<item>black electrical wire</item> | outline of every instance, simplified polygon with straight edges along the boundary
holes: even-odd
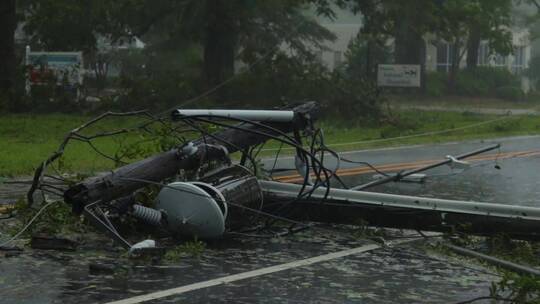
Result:
[[[331,229],[320,226],[308,224],[281,216],[260,210],[252,208],[239,204],[230,201],[226,201],[228,205],[249,211],[266,217],[296,225],[300,225],[306,229],[311,228],[315,228],[321,230],[335,232],[335,229]],[[207,198],[208,196],[200,193],[194,192],[188,190],[175,188],[161,182],[157,182],[145,179],[121,177],[116,177],[119,179],[123,179],[129,181],[133,181],[156,185],[167,188],[169,188],[175,191],[183,192],[192,194],[198,196]]]
[[[259,145],[259,147],[255,153],[255,154],[251,156],[254,158],[258,157],[258,156],[262,150],[266,143],[262,143],[264,144]],[[252,151],[253,153],[253,148]]]
[[[340,157],[338,153],[332,150],[325,146],[319,148],[315,151],[318,153],[319,152],[323,153],[327,152],[331,154],[336,158],[337,162],[337,163],[336,167],[334,171],[331,171],[331,177],[335,178],[345,189],[349,189],[349,188],[337,173],[341,165],[340,164]]]
[[[332,229],[320,226],[320,225],[307,224],[303,222],[290,219],[286,217],[274,214],[260,210],[252,208],[239,204],[227,200],[227,204],[232,206],[252,212],[267,217],[267,218],[285,222],[295,225],[301,225],[300,229],[306,229],[313,228],[321,230],[335,232],[337,228],[332,228]],[[203,194],[183,189],[178,189],[170,186],[161,182],[157,182],[145,179],[122,177],[116,177],[119,179],[124,179],[122,180],[141,182],[149,184],[157,185],[162,187],[169,188],[175,191],[189,193],[193,195],[207,198],[208,196]],[[231,234],[230,232],[227,234]]]
[[[139,182],[156,185],[163,187],[172,189],[172,190],[191,194],[197,196],[207,198],[210,196],[207,194],[203,194],[183,189],[179,189],[160,182],[151,181],[151,180],[137,178],[117,177],[118,179],[122,179],[128,181],[132,181]],[[252,212],[279,220],[294,224],[301,225],[305,225],[304,223],[269,213],[264,211],[251,208],[229,201],[227,201],[227,204],[236,207]]]
[[[318,136],[319,143],[319,147],[311,152],[314,154],[321,153],[321,163],[324,163],[324,153],[327,152],[333,155],[336,159],[337,164],[335,170],[331,172],[330,178],[334,177],[345,189],[349,188],[337,174],[340,167],[340,163],[341,159],[338,153],[326,146],[324,142],[324,135],[322,129],[317,129],[312,138],[312,143],[314,143]],[[327,186],[330,187],[330,185]]]
[[[274,170],[278,160],[279,156],[284,144],[283,142],[280,142],[280,145],[277,152],[276,153],[273,164],[272,168],[270,170],[270,177],[272,178]]]
[[[356,164],[360,164],[364,165],[368,167],[379,174],[380,174],[387,177],[390,175],[386,173],[381,171],[374,166],[368,162],[362,161],[355,161],[343,158],[344,157],[340,157],[340,160],[344,161],[344,162]]]
[[[318,187],[324,183],[321,180],[321,171],[324,173],[328,186],[330,182],[328,172],[331,172],[319,161],[315,155],[311,154],[298,144],[287,134],[279,130],[269,126],[252,121],[243,119],[211,115],[200,115],[196,116],[184,117],[181,120],[185,121],[191,118],[204,122],[224,127],[236,129],[242,131],[260,135],[265,137],[272,138],[283,143],[294,146],[305,159],[310,158],[314,166],[317,162],[321,170],[318,170],[316,186]],[[229,120],[237,121],[258,126],[262,128],[267,129],[288,139],[287,141],[274,135],[254,130],[248,130],[239,127],[221,123],[203,118],[204,117],[219,118]],[[303,187],[299,193],[297,200],[307,195],[308,197],[313,193],[314,189],[307,193],[303,192],[307,183],[308,174],[306,174],[304,181]],[[199,129],[199,131],[211,136],[208,132]],[[328,187],[324,198],[326,198],[329,192],[329,187]],[[222,140],[212,136],[217,140],[224,141]],[[254,167],[256,167],[255,163],[253,160]],[[240,151],[243,150],[235,147]]]
[[[242,149],[238,146],[232,143],[217,136],[216,136],[209,132],[199,127],[194,123],[189,120],[184,120],[184,122],[193,128],[194,128],[202,134],[203,141],[206,145],[206,136],[210,137],[214,139],[230,146],[233,147],[244,154],[242,155],[249,159],[252,164],[253,168],[253,173],[256,177],[257,171],[256,162],[251,156],[244,152],[242,152]]]
[[[329,181],[328,169],[324,167],[316,157],[297,143],[287,134],[277,129],[257,122],[238,118],[215,115],[195,115],[193,116],[178,118],[182,120],[189,119],[194,119],[209,123],[250,133],[259,135],[264,137],[271,138],[289,145],[293,146],[303,154],[319,165],[323,169],[322,171],[325,176],[325,180]],[[283,136],[290,140],[286,140],[275,135],[266,133],[261,131],[244,129],[238,126],[225,124],[215,121],[205,119],[202,117],[221,118],[219,119],[231,120],[250,124],[264,128]],[[299,193],[299,197],[303,196],[303,192],[306,186],[308,174],[306,176],[303,186]],[[320,174],[316,175],[317,183],[322,180]],[[329,186],[325,194],[325,198],[329,195]]]
[[[337,172],[340,166],[339,161],[339,155],[334,151],[330,149],[324,145],[324,137],[323,133],[321,129],[317,129],[313,135],[310,146],[310,153],[313,155],[317,155],[320,151],[321,155],[321,159],[319,161],[322,165],[324,162],[324,152],[326,151],[332,154],[336,157],[337,162],[338,162],[334,171],[332,171],[326,168],[317,168],[314,163],[313,165],[316,176],[320,176],[320,169],[325,170],[329,170],[331,174],[328,180],[333,177],[345,188],[348,189],[348,186],[341,179],[337,174]],[[302,193],[294,200],[289,201],[281,203],[281,207],[280,207],[274,212],[283,212],[293,203],[302,199],[309,198],[314,192],[319,187],[323,185],[327,187],[328,192],[330,188],[330,183],[321,182],[314,185],[313,186],[310,191]],[[320,148],[315,149],[315,144],[317,141],[317,137],[319,140]],[[325,197],[321,199],[319,203],[322,203],[326,200],[327,196],[326,194]],[[303,188],[306,184],[304,181]]]
[[[315,164],[312,164],[313,169],[317,176],[319,176],[321,170],[327,170],[330,172],[330,176],[325,180],[328,181],[333,177],[345,188],[347,189],[348,187],[341,179],[337,174],[337,172],[340,166],[339,161],[339,155],[334,151],[330,149],[324,145],[324,137],[322,129],[317,129],[312,136],[310,147],[310,152],[312,155],[316,155],[320,152],[320,158],[319,163],[322,164],[324,163],[324,153],[328,152],[332,154],[336,157],[337,163],[336,167],[334,171],[330,170],[325,167],[318,168]],[[316,184],[307,192],[303,194],[305,195],[298,196],[296,200],[285,202],[282,207],[277,210],[281,210],[289,205],[294,202],[297,201],[305,196],[308,198],[312,195],[317,188],[323,185],[327,187],[328,192],[330,188],[330,183],[321,182]],[[315,148],[315,143],[317,143],[317,138],[319,142],[319,148]],[[325,197],[319,201],[321,203],[327,198],[326,194]]]
[[[236,148],[237,150],[242,151],[239,147],[210,133],[194,124],[193,120],[209,123],[223,127],[230,128],[259,135],[279,141],[281,145],[286,144],[290,145],[296,148],[299,155],[307,162],[311,162],[312,164],[306,163],[306,169],[313,168],[316,176],[316,181],[311,191],[304,193],[302,189],[299,194],[297,200],[305,197],[309,197],[318,186],[327,185],[327,192],[323,200],[327,197],[330,186],[330,180],[331,176],[336,176],[336,172],[328,169],[324,165],[324,150],[320,161],[313,152],[320,149],[315,149],[315,145],[318,134],[323,142],[322,133],[319,131],[315,133],[311,145],[310,151],[306,151],[298,142],[298,138],[294,139],[287,134],[270,126],[247,120],[228,117],[202,115],[194,117],[187,117],[180,119],[204,135],[202,140],[206,141],[205,135],[213,138],[216,140]],[[266,132],[246,129],[205,119],[202,117],[209,117],[227,119],[257,126],[282,136],[283,138]],[[256,163],[248,152],[247,158],[249,156],[255,171],[256,169]],[[305,177],[304,184],[305,188],[309,174],[309,170]],[[273,215],[275,219],[285,218],[277,216]],[[336,153],[329,149],[325,148],[332,153]],[[320,179],[324,174],[325,180]],[[156,184],[163,186],[160,182]]]

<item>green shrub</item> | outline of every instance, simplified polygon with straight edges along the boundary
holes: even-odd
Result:
[[[532,90],[528,92],[526,96],[526,100],[530,102],[540,102],[540,91]]]
[[[503,87],[496,88],[494,92],[495,92],[495,97],[511,101],[520,101],[524,99],[524,94],[520,87],[512,86],[501,86]]]
[[[352,39],[349,43],[347,51],[345,53],[345,63],[344,68],[347,73],[355,77],[366,77],[375,80],[377,73],[377,68],[378,64],[383,64],[392,62],[393,55],[391,48],[387,46],[379,40],[378,42],[374,40],[370,47],[371,48],[368,52],[368,41],[373,38],[360,33],[356,38]],[[370,65],[368,70],[367,61]]]
[[[487,97],[495,97],[510,100],[520,100],[524,98],[524,93],[520,90],[521,81],[519,77],[510,73],[507,69],[495,67],[476,67],[478,68],[460,70],[456,76],[452,93],[447,91],[448,78],[448,74],[439,72],[433,73],[428,73],[426,77],[426,94],[429,96],[439,96],[445,93],[449,93],[462,96]]]
[[[191,257],[199,259],[205,250],[206,248],[206,243],[202,242],[196,238],[194,240],[186,242],[170,249],[165,253],[164,258],[167,262],[178,262],[181,258],[186,257]]]
[[[529,63],[529,67],[526,71],[526,74],[530,79],[533,85],[536,85],[540,79],[540,56],[536,56],[532,58],[531,59]]]
[[[485,81],[490,88],[494,88],[502,86],[520,86],[520,78],[509,71],[505,68],[493,67],[478,67],[470,71],[480,80]]]
[[[421,113],[417,116],[413,117],[403,116],[397,117],[393,124],[387,126],[380,130],[380,138],[390,138],[409,135],[412,134],[420,128],[419,117],[423,116]]]
[[[496,90],[502,87],[520,87],[520,78],[512,74],[506,68],[488,67],[478,67],[474,69],[466,69],[459,72],[456,81],[456,93],[460,95],[494,97],[500,97]]]
[[[0,91],[0,113],[6,112],[9,108],[10,105],[9,98],[7,95]]]
[[[272,58],[254,67],[249,71],[239,76],[224,89],[228,105],[263,108],[274,107],[284,103],[293,103],[308,100],[318,101],[324,108],[320,114],[328,118],[337,117],[344,118],[352,124],[367,123],[378,120],[381,113],[379,107],[382,98],[379,89],[374,82],[363,76],[352,75],[345,70],[329,71],[316,60],[308,61],[300,61],[283,53],[278,53]]]
[[[124,88],[123,92],[114,98],[115,107],[124,110],[130,110],[148,108],[156,111],[180,104],[184,101],[193,97],[205,90],[201,85],[200,60],[198,50],[194,47],[187,47],[183,50],[175,52],[168,50],[134,50],[127,52],[119,59],[120,77],[114,81]]]
[[[521,120],[505,120],[492,125],[491,129],[496,132],[506,132],[520,129],[521,124]]]
[[[433,97],[440,97],[446,93],[447,79],[447,74],[440,72],[429,72],[431,73],[426,73],[425,90],[426,95]]]
[[[487,96],[489,93],[489,84],[485,81],[477,76],[475,72],[464,71],[460,72],[456,78],[455,89],[457,95],[470,96]]]

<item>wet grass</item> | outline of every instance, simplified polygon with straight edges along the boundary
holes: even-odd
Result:
[[[427,97],[419,96],[389,96],[388,99],[390,105],[394,107],[407,106],[420,106],[443,107],[447,107],[467,109],[467,108],[484,109],[523,109],[540,110],[540,101],[537,100],[533,101],[510,101],[501,99],[455,96]]]
[[[325,139],[325,144],[337,151],[357,150],[396,146],[459,141],[477,139],[486,139],[510,136],[540,134],[540,116],[526,115],[505,116],[482,114],[467,112],[454,112],[407,110],[395,113],[394,122],[378,126],[351,126],[342,121],[335,121],[327,120],[317,124],[324,129]],[[274,142],[270,142],[265,148],[276,149],[281,145]],[[271,156],[270,152],[275,153],[275,151],[268,151],[262,155]],[[286,150],[282,153],[294,153],[294,150]],[[484,123],[483,125],[473,126]]]
[[[206,248],[206,244],[200,240],[194,239],[194,240],[186,242],[182,244],[169,249],[168,249],[163,258],[167,262],[172,263],[177,262],[186,257],[190,257],[199,259],[204,252]]]
[[[413,111],[401,111],[393,115],[392,122],[376,126],[365,126],[360,122],[349,122],[327,119],[317,124],[324,129],[326,144],[337,151],[427,143],[436,143],[471,139],[500,137],[507,136],[540,134],[540,116],[511,116],[503,120],[477,127],[424,136],[415,136],[422,133],[459,128],[500,118],[502,116],[478,114],[467,112]],[[56,150],[67,132],[87,121],[92,117],[78,115],[54,114],[28,115],[30,114],[10,115],[3,114],[0,118],[0,177],[29,175],[47,157]],[[90,146],[82,142],[73,142],[68,147],[60,164],[65,171],[93,173],[113,168],[115,163],[95,153]],[[137,134],[101,138],[95,141],[95,147],[110,155],[121,153],[123,148],[132,143],[144,140]],[[88,134],[130,127],[143,120],[134,118],[111,118],[88,130]],[[146,154],[160,149],[151,142],[144,147]],[[280,147],[278,142],[269,142],[264,148],[269,149]],[[272,156],[276,151],[264,151],[259,156]],[[283,154],[295,152],[287,150]],[[131,158],[136,159],[137,154]]]
[[[88,116],[60,114],[43,114],[41,115],[2,115],[0,121],[0,176],[18,176],[32,174],[36,167],[54,152],[59,146],[68,132],[93,118]],[[90,173],[110,169],[116,165],[114,161],[103,157],[96,153],[87,143],[79,141],[71,141],[66,150],[64,155],[58,163],[60,170],[70,172],[83,172]],[[115,156],[127,152],[123,148],[137,142],[146,141],[138,134],[122,134],[114,136],[99,138],[93,141],[95,147],[107,155]],[[143,118],[128,117],[130,118],[108,118],[89,128],[83,133],[86,135],[97,134],[103,132],[131,128],[145,121]],[[155,149],[149,146],[148,153]]]
[[[468,248],[507,261],[517,263],[529,268],[537,270],[540,265],[539,257],[540,253],[540,242],[536,241],[531,241],[511,239],[507,235],[501,234],[488,237],[475,237],[462,234],[459,239],[453,239],[453,242],[460,246]],[[540,277],[530,274],[518,273],[508,269],[494,265],[482,260],[477,260],[482,264],[495,270],[501,275],[501,279],[492,283],[489,293],[490,297],[506,302],[519,303],[540,303]],[[461,260],[474,260],[474,258],[465,257],[450,251],[445,246],[438,246],[436,250],[447,255],[457,257]]]

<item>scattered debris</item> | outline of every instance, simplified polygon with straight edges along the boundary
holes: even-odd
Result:
[[[122,113],[106,113],[71,131],[56,152],[41,164],[35,173],[31,188],[27,196],[30,205],[38,191],[62,197],[72,208],[74,214],[82,214],[88,222],[109,235],[119,244],[130,250],[130,254],[163,250],[160,243],[150,239],[132,245],[132,241],[123,235],[125,223],[136,222],[147,235],[168,235],[177,238],[194,238],[206,239],[219,238],[225,234],[265,235],[264,231],[277,222],[288,225],[285,235],[309,228],[304,220],[351,224],[365,221],[374,226],[419,229],[446,232],[468,226],[467,233],[490,234],[503,232],[516,237],[540,237],[540,208],[526,207],[403,196],[360,191],[390,182],[422,182],[427,176],[421,172],[444,165],[464,170],[470,167],[464,159],[501,147],[493,145],[456,156],[447,155],[444,160],[416,169],[390,174],[376,170],[380,175],[377,179],[365,184],[349,187],[339,178],[338,171],[340,161],[362,164],[374,168],[367,162],[355,162],[344,159],[325,145],[323,131],[315,127],[318,109],[317,103],[309,102],[292,107],[269,111],[235,110],[199,110],[177,109],[168,117],[156,117],[145,111]],[[148,156],[130,163],[120,158],[107,155],[92,145],[92,140],[107,136],[118,136],[135,131],[152,133],[152,125],[160,126],[159,136],[167,136],[165,142],[173,144],[163,152]],[[49,169],[61,158],[70,140],[86,141],[99,154],[122,165],[110,172],[77,180],[66,180],[66,175],[49,173]],[[302,184],[290,184],[261,180],[263,170],[256,159],[264,143],[273,140],[296,149],[295,166],[302,179]],[[146,121],[138,127],[89,135],[83,132],[101,119],[111,117],[142,116]],[[64,248],[73,245],[60,239],[38,238],[32,246]],[[335,169],[325,166],[325,155],[329,155],[339,161]],[[240,163],[232,165],[231,154],[237,152],[241,154]],[[186,132],[199,133],[199,138],[184,137]],[[274,167],[265,173],[272,176]],[[337,182],[341,189],[332,187]]]
[[[520,274],[529,275],[540,277],[540,270],[535,268],[522,265],[512,262],[508,261],[488,255],[474,251],[463,247],[450,244],[442,243],[443,246],[456,253],[476,258],[485,261],[494,265],[508,269]]]
[[[89,264],[89,270],[91,274],[111,274],[115,272],[119,267],[117,265],[110,263],[105,263],[93,262]]]
[[[0,251],[11,252],[22,252],[23,250],[23,248],[16,246],[0,246]]]
[[[69,251],[73,251],[77,250],[78,242],[74,241],[74,240],[63,237],[55,236],[51,236],[43,234],[37,234],[32,237],[30,244],[31,248],[35,249],[56,250]]]

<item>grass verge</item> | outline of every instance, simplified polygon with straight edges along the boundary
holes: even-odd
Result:
[[[500,119],[502,116],[478,114],[468,112],[412,111],[397,112],[398,116],[394,123],[377,126],[362,126],[361,122],[347,122],[327,119],[317,124],[324,129],[326,144],[336,150],[340,151],[412,144],[435,143],[483,138],[491,138],[507,136],[540,134],[540,116],[510,116],[502,120],[480,126],[431,135],[407,137],[413,135],[436,131],[460,128],[474,124]],[[92,117],[62,114],[42,114],[40,115],[3,115],[0,120],[0,176],[5,177],[28,175],[57,148],[67,132],[87,121]],[[115,163],[99,155],[84,142],[73,142],[68,147],[60,163],[65,171],[92,173],[113,168]],[[129,143],[142,140],[137,134],[101,138],[95,142],[95,146],[104,152],[113,155],[118,153]],[[111,118],[103,121],[88,131],[89,133],[126,128],[134,125],[137,120],[133,118]],[[265,145],[264,149],[274,149],[279,147],[279,143],[271,141]],[[259,156],[272,156],[276,151],[264,151]],[[149,147],[149,153],[160,150],[156,147]],[[366,142],[351,144],[344,143],[366,141]],[[286,150],[283,154],[295,152]]]
[[[511,101],[500,99],[457,96],[426,97],[422,96],[403,96],[392,95],[388,96],[389,104],[393,107],[407,106],[411,107],[418,106],[457,108],[465,109],[469,108],[480,109],[519,109],[540,110],[540,103],[532,101]]]

